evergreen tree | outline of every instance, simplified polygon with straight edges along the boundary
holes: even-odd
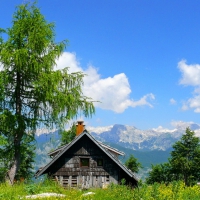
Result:
[[[35,137],[34,139],[33,135],[25,134],[22,139],[20,148],[21,154],[21,160],[19,169],[15,177],[15,180],[18,181],[23,179],[24,180],[28,180],[32,179],[34,174],[33,170],[33,166],[35,154]],[[0,145],[1,146],[0,151],[0,164],[1,162],[0,169],[0,182],[1,182],[5,181],[6,171],[10,168],[11,162],[13,155],[12,141],[10,141],[6,138],[1,138],[1,141],[5,141]]]
[[[21,142],[21,161],[19,169],[15,177],[15,180],[20,180],[22,179],[29,180],[32,178],[33,178],[35,172],[34,171],[34,162],[36,145],[35,142],[36,142],[34,137],[31,135],[26,134],[26,135],[23,136],[23,140]]]
[[[67,130],[60,130],[60,132],[59,132],[61,136],[61,146],[69,143],[76,137],[76,125],[77,124],[73,123],[70,129],[66,131]]]
[[[7,34],[7,40],[4,41],[3,37],[0,37],[0,62],[3,68],[0,74],[0,135],[4,138],[9,141],[10,146],[1,149],[2,153],[10,152],[10,164],[7,175],[9,183],[13,184],[15,177],[19,170],[23,157],[23,139],[26,135],[30,135],[34,136],[36,129],[40,126],[46,126],[50,127],[61,126],[70,119],[76,116],[78,111],[82,111],[86,117],[91,116],[94,112],[93,102],[82,94],[82,87],[84,74],[80,72],[69,74],[68,69],[58,70],[53,69],[56,64],[55,60],[61,56],[67,45],[66,39],[60,43],[55,43],[55,39],[54,24],[47,22],[35,4],[25,4],[17,7],[13,16],[12,27],[5,30],[0,29],[1,33]]]
[[[165,183],[167,184],[174,180],[175,180],[175,178],[172,173],[172,169],[170,163],[164,163],[162,164],[152,165],[152,168],[150,172],[149,173],[148,177],[146,179],[146,183],[149,184],[154,184],[155,182],[160,183],[164,182]]]
[[[181,141],[177,141],[173,146],[173,150],[174,149],[171,153],[171,158],[170,162],[172,166],[173,172],[175,174],[183,179],[186,185],[189,185],[200,180],[200,139],[197,137],[195,137],[195,133],[188,128],[187,128],[185,133],[180,140]]]
[[[187,186],[191,185],[195,183],[200,180],[200,140],[197,136],[196,138],[194,131],[192,131],[188,128],[186,128],[186,133],[182,136],[180,140],[176,142],[173,146],[173,151],[171,152],[171,156],[168,163],[160,164],[153,166],[146,181],[151,184],[155,182],[163,182],[168,183],[174,180],[179,181],[177,180],[181,180],[184,181]]]
[[[133,155],[129,155],[131,156],[126,160],[125,165],[125,166],[133,172],[138,173],[139,170],[142,166],[140,162],[138,162],[138,161]]]

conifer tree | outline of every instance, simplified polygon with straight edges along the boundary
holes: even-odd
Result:
[[[194,131],[192,131],[188,128],[187,128],[185,133],[180,140],[176,142],[173,146],[173,150],[171,153],[171,157],[170,162],[172,166],[173,172],[175,174],[179,175],[180,178],[181,176],[186,185],[190,185],[199,180],[200,180],[200,140],[197,136],[196,138]]]
[[[175,180],[175,181],[182,180],[187,186],[195,184],[196,182],[200,180],[200,140],[197,136],[196,138],[194,131],[191,131],[190,128],[186,128],[185,134],[183,134],[180,140],[176,142],[173,146],[173,149],[171,153],[171,157],[168,159],[169,161],[168,163],[160,164],[153,166],[152,165],[152,169],[149,173],[149,177],[146,179],[147,183],[162,182],[168,183]]]
[[[50,127],[61,126],[76,115],[81,110],[86,117],[91,116],[94,112],[93,102],[82,94],[82,87],[84,74],[80,72],[69,74],[67,68],[60,70],[53,70],[56,64],[56,60],[61,56],[67,45],[67,41],[65,40],[59,43],[55,42],[54,24],[46,21],[44,17],[34,3],[32,4],[26,4],[18,6],[13,16],[12,27],[5,30],[0,29],[1,33],[3,34],[0,38],[0,63],[3,69],[0,73],[0,134],[2,138],[9,140],[11,156],[10,164],[7,175],[9,183],[13,184],[16,175],[20,168],[23,151],[22,144],[25,135],[33,135],[39,126],[46,126]],[[9,149],[0,149],[5,152]],[[4,33],[8,36],[3,37]]]
[[[125,165],[125,166],[133,172],[138,173],[139,169],[143,167],[142,166],[140,162],[138,162],[137,157],[136,159],[133,155],[129,155],[131,156],[126,160]]]

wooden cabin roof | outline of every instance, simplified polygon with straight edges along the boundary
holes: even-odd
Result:
[[[66,152],[67,152],[70,147],[71,147],[79,140],[85,135],[95,143],[100,149],[116,163],[124,172],[132,178],[138,181],[138,180],[133,172],[130,170],[117,159],[116,158],[109,150],[114,152],[118,154],[119,155],[124,155],[124,153],[117,150],[109,146],[99,142],[90,134],[85,130],[84,130],[82,134],[78,135],[72,142],[57,149],[49,153],[48,155],[54,155],[53,159],[45,166],[44,167],[39,169],[35,174],[35,177],[37,177],[45,173],[46,170],[56,161]]]
[[[111,147],[108,145],[101,143],[103,142],[97,141],[100,145],[106,149],[111,151],[112,152],[117,153],[115,154],[123,156],[126,154],[123,152],[118,150],[118,149]]]
[[[100,145],[107,150],[108,150],[118,155],[124,156],[125,154],[124,152],[120,151],[119,150],[108,145],[104,144],[101,142],[96,140],[99,144]],[[64,150],[64,148],[66,148],[70,143],[67,144],[62,146],[61,146],[58,148],[48,153],[49,156],[52,157],[53,157],[59,153],[59,152]]]

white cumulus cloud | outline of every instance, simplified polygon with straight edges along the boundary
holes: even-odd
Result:
[[[80,68],[80,64],[76,57],[76,54],[75,53],[65,52],[59,57],[59,58],[56,62],[57,65],[53,68],[58,69],[62,69],[68,67],[69,67],[69,73],[80,71],[83,71],[81,67]]]
[[[173,121],[172,120],[171,125],[177,129],[181,129],[184,130],[192,124],[195,122],[191,122],[177,121]]]
[[[200,128],[199,130],[200,125],[194,122],[190,121],[191,122],[177,121],[172,121],[171,124],[174,128],[175,126],[175,130],[181,130],[183,135],[183,133],[185,133],[186,128],[189,127],[194,131],[196,136],[199,137],[200,137]],[[177,137],[179,135],[178,133]]]
[[[185,102],[184,102],[181,109],[184,111],[188,110],[189,108],[187,104],[189,103]]]
[[[179,83],[184,85],[199,86],[200,86],[200,66],[199,64],[187,65],[186,60],[182,60],[178,63],[178,67],[182,74],[182,76]]]
[[[70,67],[69,72],[81,71],[88,75],[84,77],[84,82],[83,91],[84,95],[90,97],[94,100],[100,102],[95,103],[95,106],[105,109],[111,110],[117,113],[121,113],[129,107],[145,106],[153,107],[150,101],[155,99],[155,96],[151,93],[145,95],[138,100],[134,100],[130,98],[131,89],[129,83],[127,76],[123,73],[117,74],[112,77],[102,78],[95,67],[91,65],[88,66],[86,70],[82,68],[79,61],[77,61],[76,54],[68,52],[64,52],[62,56],[57,60],[57,64],[56,69],[62,69],[66,67]]]
[[[199,113],[200,113],[200,94],[198,94],[194,96],[187,101],[187,105],[192,109],[194,109],[194,112]]]
[[[172,97],[170,100],[170,104],[173,105],[175,105],[177,103],[176,100],[175,101]]]
[[[178,63],[178,67],[180,71],[182,76],[179,82],[180,84],[194,87],[194,92],[192,97],[187,100],[183,103],[182,110],[194,109],[194,112],[200,113],[200,65],[198,64],[188,65],[186,62],[186,60],[182,60]]]

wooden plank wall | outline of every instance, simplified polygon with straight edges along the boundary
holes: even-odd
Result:
[[[82,138],[75,144],[51,166],[49,173],[54,180],[58,182],[65,187],[78,187],[82,188],[97,187],[104,187],[110,183],[118,184],[119,174],[119,166],[114,163],[112,159],[107,156],[104,152],[89,139],[87,138]],[[89,167],[80,167],[80,158],[89,158]],[[103,166],[97,166],[97,159],[103,159]]]
[[[118,183],[114,177],[106,176],[83,176],[79,175],[81,176],[54,176],[53,179],[54,180],[60,184],[64,187],[66,188],[69,187],[88,188],[95,187],[100,187],[100,188],[105,187],[109,184],[112,183],[116,184]]]

